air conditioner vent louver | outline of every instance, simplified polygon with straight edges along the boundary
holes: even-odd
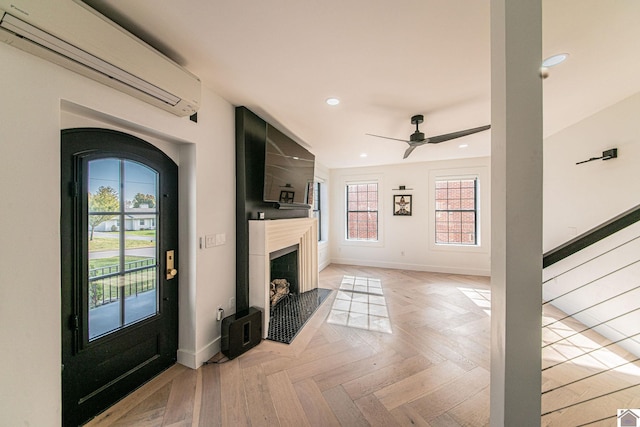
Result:
[[[21,19],[3,11],[0,21],[0,40],[37,55],[150,103],[179,116],[189,116],[198,111],[201,87],[197,78],[96,12],[69,0],[55,3],[54,7],[45,3],[25,0],[17,6],[5,4],[7,0],[0,0],[0,8],[10,8],[18,13],[22,13]]]

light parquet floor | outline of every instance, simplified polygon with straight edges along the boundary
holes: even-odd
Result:
[[[489,278],[481,277],[337,265],[332,265],[320,272],[320,287],[335,289],[290,345],[266,341],[235,359],[221,364],[209,364],[193,370],[177,364],[160,375],[91,421],[88,426],[418,426],[446,427],[467,426],[485,426],[489,424],[490,310]],[[379,298],[368,297],[379,306],[370,308],[377,320],[369,320],[370,330],[365,329],[364,306],[355,302],[356,293],[351,304],[354,313],[336,315],[332,308],[344,309],[344,294],[339,289],[345,276],[380,279],[388,321],[379,320],[386,315]],[[544,425],[570,426],[571,410],[565,410],[548,417]],[[547,402],[569,402],[585,390],[570,390]],[[552,386],[553,380],[548,376],[543,378],[546,386]],[[389,325],[392,333],[379,332]],[[343,326],[326,320],[356,326]]]

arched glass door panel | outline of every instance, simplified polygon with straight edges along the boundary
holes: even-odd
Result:
[[[158,314],[158,278],[157,267],[158,251],[156,226],[159,220],[157,207],[158,193],[158,172],[147,166],[131,160],[115,158],[101,158],[87,161],[87,222],[88,226],[87,241],[87,285],[88,329],[88,340],[91,341]]]

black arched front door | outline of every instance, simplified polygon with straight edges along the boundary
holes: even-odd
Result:
[[[63,130],[61,137],[61,186],[62,364],[63,425],[76,426],[88,420],[175,362],[177,349],[178,305],[178,280],[177,269],[178,221],[177,165],[161,151],[139,138],[112,130],[84,128]]]

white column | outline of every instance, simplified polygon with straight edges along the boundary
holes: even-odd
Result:
[[[541,409],[541,319],[542,241],[542,84],[539,75],[542,41],[541,0],[491,0],[492,92],[492,241],[491,267],[492,277],[491,388],[491,426],[539,426]]]

